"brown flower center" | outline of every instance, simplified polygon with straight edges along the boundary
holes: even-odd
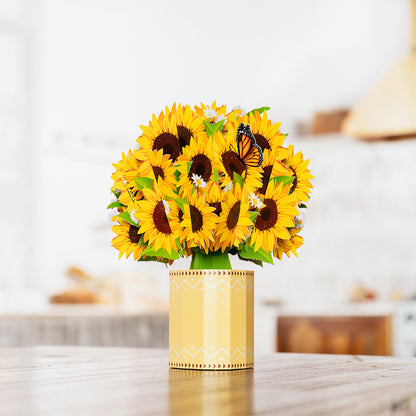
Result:
[[[268,229],[272,227],[276,224],[278,216],[277,208],[276,203],[273,199],[264,199],[263,203],[265,205],[261,210],[259,214],[256,219],[255,226],[258,230],[263,231]]]
[[[180,222],[184,221],[183,220],[183,212],[180,208],[178,214],[179,223]]]
[[[192,158],[192,163],[188,176],[190,178],[192,178],[192,174],[196,174],[202,177],[202,179],[206,182],[208,182],[211,176],[212,172],[212,167],[210,159],[205,155],[203,154],[198,154]]]
[[[296,190],[297,185],[298,181],[297,176],[295,171],[296,170],[290,169],[293,173],[294,179],[292,183],[291,189],[292,191]]]
[[[165,208],[165,207],[162,201],[159,201],[156,205],[153,212],[153,221],[157,230],[162,233],[167,234],[171,234],[172,232],[169,222],[166,215]]]
[[[190,144],[190,141],[193,135],[192,134],[191,130],[184,126],[178,125],[177,128],[179,143],[181,149],[182,149]]]
[[[130,226],[129,231],[128,233],[130,242],[134,244],[138,244],[140,240],[141,236],[139,233],[139,228],[135,226],[131,225]]]
[[[270,149],[271,147],[268,140],[262,135],[258,133],[256,134],[254,134],[254,136],[258,145],[262,148],[263,152],[266,149]]]
[[[267,165],[269,166],[263,167],[262,180],[262,186],[259,190],[258,192],[264,195],[266,192],[267,187],[269,182],[273,166],[271,165]]]
[[[240,176],[247,169],[243,162],[241,161],[236,153],[232,151],[228,151],[222,154],[222,161],[225,169],[230,178],[233,179],[234,177],[234,172],[238,173]]]
[[[163,154],[169,154],[172,161],[176,161],[176,160],[180,153],[180,147],[179,142],[177,137],[170,133],[165,132],[157,136],[154,141],[152,150],[158,150],[163,149]]]
[[[222,210],[221,206],[221,202],[213,202],[208,204],[210,205],[210,206],[215,208],[215,209],[214,213],[219,216],[221,214]]]
[[[227,227],[230,231],[231,230],[235,228],[238,222],[240,212],[240,208],[241,202],[237,201],[233,206],[230,211],[227,218]]]
[[[199,209],[192,205],[189,205],[190,209],[190,213],[192,226],[192,232],[196,232],[200,230],[202,228],[203,224],[203,218],[201,213]]]
[[[152,166],[152,167],[155,177],[156,181],[160,176],[163,179],[165,179],[164,173],[163,169],[159,166]]]

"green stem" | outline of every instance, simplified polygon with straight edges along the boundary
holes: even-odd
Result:
[[[228,253],[223,253],[220,251],[215,252],[211,252],[207,254],[201,252],[197,252],[193,253],[190,268],[191,270],[198,269],[231,269],[231,264],[229,258]]]

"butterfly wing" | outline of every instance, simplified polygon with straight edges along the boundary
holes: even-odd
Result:
[[[263,161],[263,154],[262,150],[259,145],[257,145],[255,138],[250,128],[249,124],[245,125],[241,122],[237,131],[237,135],[236,139],[238,148],[238,155],[241,161],[247,166],[256,167],[260,166]]]
[[[243,161],[246,165],[247,166],[253,167],[257,167],[261,165],[263,161],[263,153],[261,147],[256,143],[254,143],[247,154],[243,160]]]

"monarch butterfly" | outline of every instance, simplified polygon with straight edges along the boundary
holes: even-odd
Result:
[[[260,166],[263,161],[263,153],[261,148],[256,142],[256,140],[252,132],[249,124],[245,125],[241,122],[237,130],[237,134],[236,138],[237,144],[237,152],[238,156],[241,161],[245,166],[256,167]]]

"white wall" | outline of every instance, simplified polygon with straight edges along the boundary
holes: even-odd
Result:
[[[167,295],[167,271],[162,265],[137,265],[130,261],[117,261],[117,252],[110,247],[111,233],[106,225],[105,205],[109,196],[111,163],[118,160],[121,152],[133,146],[139,131],[138,125],[146,123],[151,114],[176,101],[191,103],[218,101],[248,108],[263,105],[272,106],[271,116],[283,123],[283,131],[291,132],[296,120],[308,118],[317,109],[352,105],[374,80],[384,72],[395,58],[406,53],[408,48],[408,1],[345,0],[248,1],[227,1],[197,2],[193,1],[73,0],[40,0],[38,52],[38,124],[40,181],[37,186],[37,240],[34,279],[44,289],[51,290],[64,285],[63,269],[70,264],[77,264],[97,273],[124,270],[144,270],[154,275],[162,294]],[[316,177],[310,222],[304,234],[306,241],[299,258],[259,273],[257,297],[282,296],[294,301],[310,295],[319,297],[317,287],[341,300],[345,287],[352,281],[376,278],[390,281],[399,264],[403,264],[402,275],[410,279],[415,265],[408,251],[394,251],[395,263],[385,260],[386,248],[380,261],[379,247],[386,247],[379,237],[395,227],[397,201],[379,181],[378,172],[395,174],[383,149],[383,159],[378,159],[377,147],[365,147],[363,159],[353,158],[364,146],[353,142],[317,142],[298,142],[312,160],[311,166]],[[377,217],[378,232],[372,219],[371,228],[362,214],[379,199],[390,206],[385,221],[383,216]],[[407,189],[413,183],[411,162],[403,166],[400,185]],[[368,194],[359,184],[367,169],[374,179]],[[400,190],[400,207],[408,206],[414,199],[411,193]],[[415,147],[407,141],[399,149],[404,152]],[[361,239],[363,227],[371,231],[369,239]],[[342,163],[344,170],[335,170]]]

